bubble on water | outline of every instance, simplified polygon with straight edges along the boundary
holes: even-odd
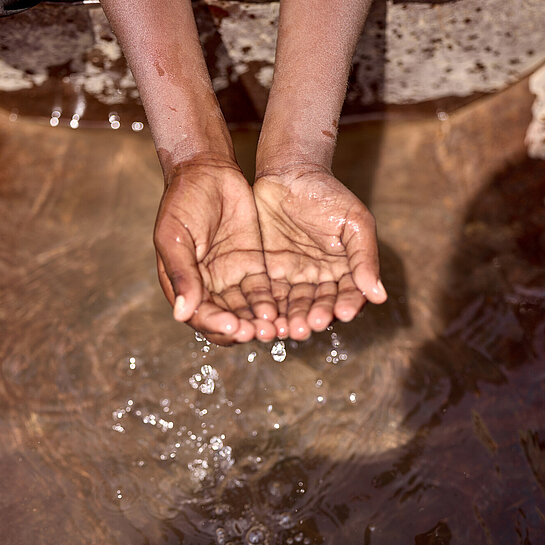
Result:
[[[315,383],[315,385],[318,389],[319,388],[323,385],[323,380],[321,379],[317,379]]]
[[[352,404],[355,404],[357,400],[357,396],[356,393],[352,392],[349,395],[349,399]]]
[[[254,351],[248,355],[247,360],[249,363],[253,363],[255,360],[257,356],[257,353]]]
[[[286,358],[286,350],[284,341],[278,340],[272,347],[270,352],[273,359],[277,362],[283,362]]]
[[[299,532],[295,537],[295,542],[299,542],[303,541],[303,538],[304,536],[302,532]]]
[[[115,409],[112,414],[112,418],[116,421],[122,419],[126,413],[127,412],[123,409]]]
[[[247,533],[245,537],[247,544],[252,545],[261,545],[266,543],[266,539],[267,533],[265,528],[261,525],[257,525],[250,528]]]
[[[218,545],[226,545],[226,534],[224,529],[222,528],[217,528],[216,531],[216,541]]]
[[[292,516],[290,512],[280,513],[277,523],[283,529],[288,529],[292,528],[295,524],[295,523]]]
[[[209,466],[207,460],[201,459],[196,459],[188,464],[188,468],[190,472],[193,479],[198,482],[202,482],[207,477],[208,473]]]
[[[316,397],[316,401],[320,404],[324,404],[326,400],[325,396],[319,395]]]
[[[112,428],[113,430],[120,433],[124,433],[125,431],[124,427],[122,426],[118,423],[117,423],[112,426]]]

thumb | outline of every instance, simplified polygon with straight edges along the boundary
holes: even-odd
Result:
[[[186,231],[175,237],[161,237],[160,232],[155,238],[157,253],[159,280],[167,298],[173,306],[174,318],[178,321],[185,322],[191,319],[195,311],[201,302],[203,293],[202,278],[198,269],[194,244],[190,234]]]
[[[367,211],[366,215],[356,219],[352,219],[347,222],[342,241],[346,249],[353,280],[356,286],[370,302],[377,304],[383,303],[387,298],[387,293],[380,279],[379,264],[379,257],[374,217]]]

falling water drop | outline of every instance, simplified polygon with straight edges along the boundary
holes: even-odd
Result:
[[[271,355],[275,362],[283,362],[286,358],[286,350],[284,341],[280,340],[276,341],[271,349]]]

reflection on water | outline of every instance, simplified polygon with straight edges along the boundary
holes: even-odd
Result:
[[[5,543],[14,544],[288,544],[540,544],[545,531],[545,165],[514,154],[489,176],[477,169],[493,160],[483,152],[469,174],[473,187],[443,181],[461,170],[450,158],[463,135],[490,110],[503,111],[494,101],[475,106],[467,120],[400,124],[379,128],[390,154],[371,167],[361,144],[378,136],[372,124],[348,130],[342,138],[338,171],[355,190],[365,195],[361,174],[375,172],[375,209],[381,229],[381,267],[391,298],[385,306],[369,308],[354,323],[337,325],[307,341],[219,348],[173,321],[156,282],[150,232],[160,188],[157,165],[150,142],[139,134],[103,133],[59,129],[49,138],[48,128],[2,119],[2,238],[1,271],[6,282],[3,291],[0,392],[0,525]],[[255,145],[254,133],[237,133],[242,163]],[[436,142],[438,129],[446,134],[426,172],[419,168]],[[25,144],[33,139],[42,143],[30,165]],[[510,121],[511,136],[522,141],[525,125]]]

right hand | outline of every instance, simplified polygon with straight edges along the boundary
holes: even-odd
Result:
[[[175,320],[187,323],[217,344],[227,345],[236,342],[246,342],[254,338],[263,341],[271,341],[277,333],[273,323],[277,316],[276,304],[271,293],[269,278],[266,271],[255,204],[252,191],[237,165],[229,159],[201,157],[184,162],[167,173],[164,194],[159,208],[154,235],[160,284],[174,311]]]

